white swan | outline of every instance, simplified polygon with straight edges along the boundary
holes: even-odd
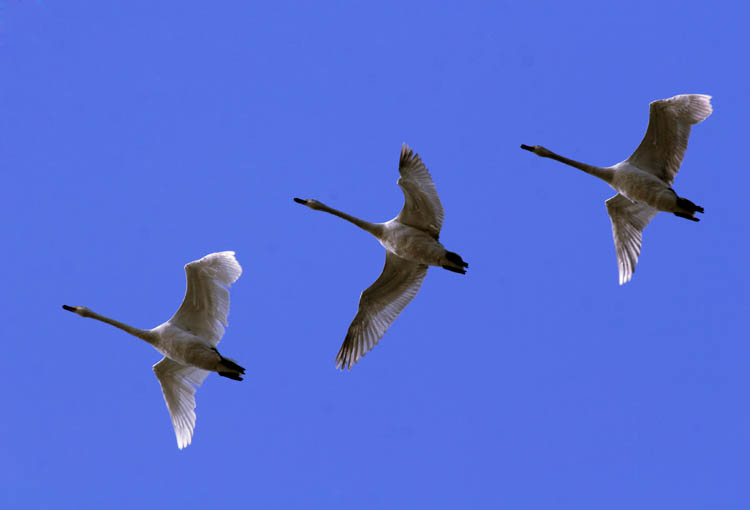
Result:
[[[457,254],[446,250],[438,240],[444,214],[435,186],[428,171],[418,155],[413,153],[405,143],[401,149],[398,184],[404,193],[405,200],[403,208],[397,217],[385,223],[373,223],[362,220],[327,206],[315,200],[294,198],[294,202],[341,217],[375,236],[386,250],[386,259],[383,271],[377,280],[361,294],[358,311],[350,326],[344,341],[335,359],[337,368],[350,368],[374,346],[418,291],[430,265],[442,267],[450,271],[465,274],[468,264]]]
[[[229,292],[226,287],[238,280],[242,270],[231,250],[207,255],[186,265],[187,288],[183,302],[173,317],[166,322],[150,330],[142,330],[100,315],[84,307],[62,305],[65,310],[110,324],[146,341],[165,357],[152,367],[161,385],[180,450],[190,444],[195,426],[195,391],[210,372],[216,372],[222,376],[241,381],[245,369],[232,360],[223,357],[215,347],[223,336],[229,310]]]
[[[521,145],[522,149],[528,150],[542,157],[551,158],[580,169],[605,181],[619,193],[605,202],[611,221],[619,269],[619,284],[624,284],[631,279],[640,252],[642,231],[659,211],[671,212],[677,216],[698,222],[694,212],[704,213],[704,209],[689,200],[678,196],[671,186],[679,169],[687,147],[691,126],[704,120],[713,112],[709,95],[689,94],[651,102],[649,124],[644,138],[634,153],[626,160],[610,167],[597,167],[578,162],[553,153],[544,147]]]

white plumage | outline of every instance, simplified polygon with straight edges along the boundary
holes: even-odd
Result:
[[[150,330],[142,330],[98,314],[84,307],[62,306],[66,310],[110,324],[150,343],[164,358],[152,367],[162,388],[165,401],[171,418],[179,449],[183,448],[191,443],[196,421],[195,408],[195,391],[211,371],[216,372],[225,377],[241,381],[245,370],[235,362],[222,356],[215,348],[223,336],[229,310],[229,292],[227,288],[240,277],[242,270],[232,250],[208,255],[185,266],[187,285],[184,300],[174,316],[164,323]]]
[[[649,123],[645,136],[636,150],[628,159],[610,167],[598,167],[572,160],[556,154],[543,147],[522,145],[520,147],[543,157],[551,158],[580,169],[604,180],[619,193],[606,201],[607,210],[611,220],[619,271],[619,284],[624,284],[631,279],[639,256],[642,242],[642,231],[659,211],[671,212],[677,216],[696,221],[695,212],[703,213],[703,208],[680,196],[671,188],[674,178],[678,172],[686,151],[692,125],[702,122],[713,112],[709,95],[689,94],[651,102]]]
[[[350,368],[372,349],[418,291],[430,265],[440,266],[451,271],[463,274],[468,266],[459,255],[447,251],[438,240],[444,217],[443,208],[429,172],[420,157],[403,144],[400,157],[398,183],[404,194],[404,206],[397,217],[385,223],[370,223],[327,206],[313,199],[294,199],[297,203],[341,217],[374,235],[386,250],[386,260],[382,273],[374,283],[361,294],[358,311],[350,326],[343,343],[335,359],[337,368]]]

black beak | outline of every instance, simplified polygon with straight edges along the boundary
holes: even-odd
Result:
[[[521,144],[520,148],[533,152],[535,152],[534,151],[533,147],[527,145]]]
[[[63,309],[71,312],[75,312],[75,308],[67,305],[62,305],[62,307]]]
[[[297,203],[305,205],[307,201],[303,199],[297,198],[295,197],[293,200]]]

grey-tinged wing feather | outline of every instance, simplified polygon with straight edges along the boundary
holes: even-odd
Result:
[[[649,124],[645,136],[637,149],[627,160],[634,165],[655,175],[671,186],[685,154],[692,125],[702,122],[712,113],[711,96],[695,94],[688,94],[651,102]]]
[[[642,231],[657,214],[658,210],[645,204],[635,203],[619,193],[606,201],[607,210],[611,220],[613,235],[619,270],[619,284],[621,285],[631,280],[639,256],[642,242]]]
[[[195,392],[210,372],[199,368],[183,365],[165,357],[152,367],[160,383],[176,436],[178,448],[183,449],[191,443],[196,421],[195,406]]]
[[[242,270],[233,251],[224,251],[207,255],[199,260],[188,263],[185,267],[187,283],[185,297],[179,309],[169,321],[179,327],[211,341],[215,347],[224,335],[224,328],[227,324],[230,303],[228,286],[235,282],[241,276]]]
[[[443,223],[444,213],[435,185],[427,169],[418,154],[414,153],[407,145],[403,143],[401,151],[399,167],[400,177],[397,181],[403,192],[405,200],[403,208],[396,219],[400,222],[427,232],[437,240]]]
[[[403,259],[387,251],[384,269],[378,279],[361,294],[358,311],[350,326],[345,339],[335,359],[337,368],[351,368],[355,363],[375,346],[386,331],[417,293],[427,272],[428,266]]]

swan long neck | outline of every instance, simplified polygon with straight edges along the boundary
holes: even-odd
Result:
[[[374,223],[363,220],[338,210],[321,203],[319,203],[318,210],[324,211],[350,222],[377,237],[378,237],[382,234],[383,228],[382,224]]]
[[[558,161],[565,164],[579,169],[591,175],[593,175],[609,183],[611,183],[614,176],[614,171],[610,168],[598,167],[570,159],[549,151],[549,155],[544,156]]]
[[[108,317],[99,314],[87,309],[82,315],[82,316],[94,319],[111,325],[143,340],[151,344],[152,344],[156,341],[154,334],[149,330],[145,330],[137,328]]]

